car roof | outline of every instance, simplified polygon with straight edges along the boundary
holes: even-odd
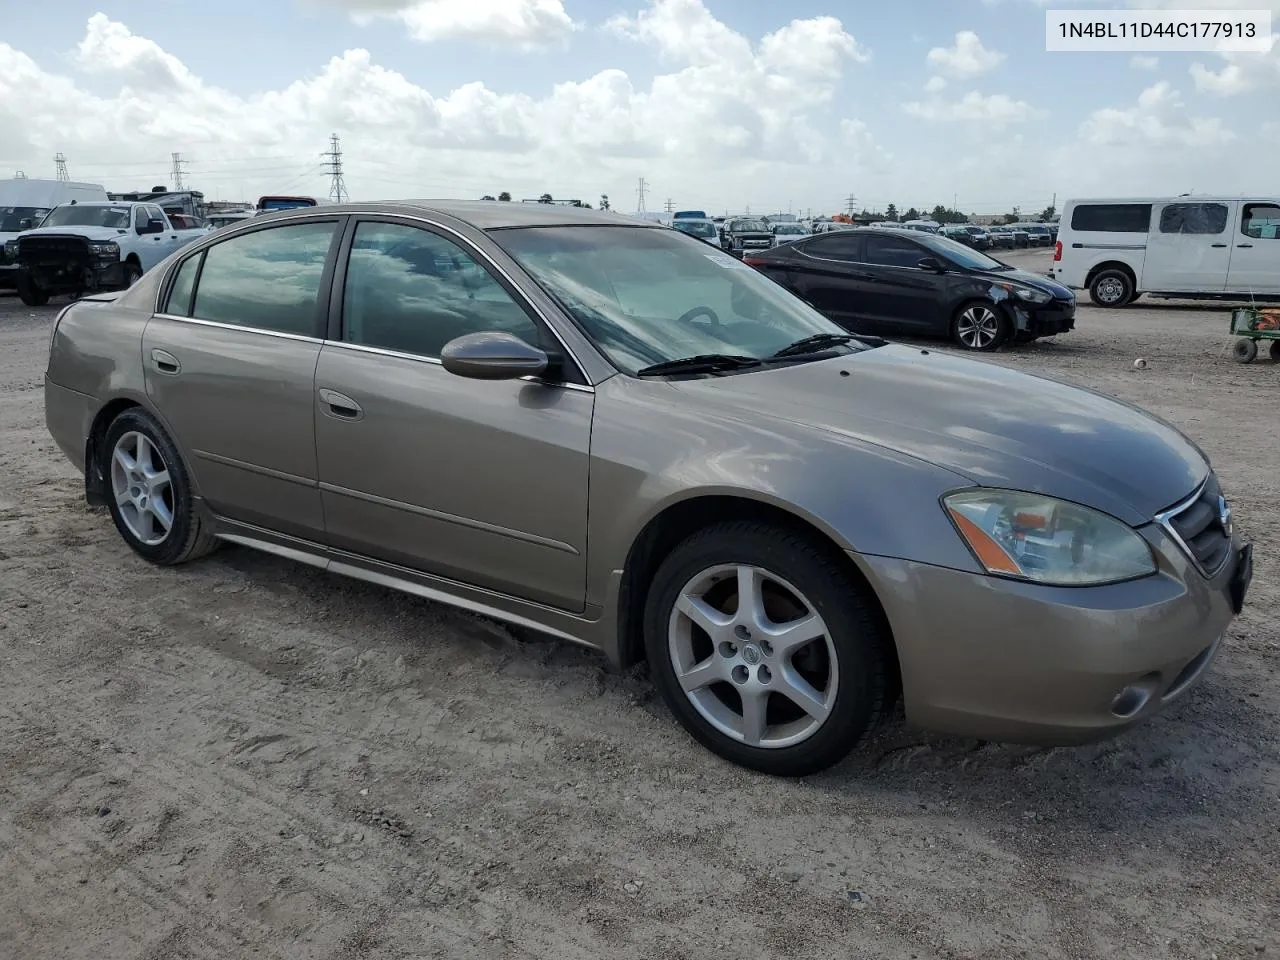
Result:
[[[663,224],[624,214],[555,204],[489,201],[439,200],[412,200],[327,204],[321,207],[298,208],[264,214],[262,219],[277,222],[322,214],[378,213],[417,216],[433,214],[449,217],[483,230],[523,227],[581,225],[603,225],[663,229]]]

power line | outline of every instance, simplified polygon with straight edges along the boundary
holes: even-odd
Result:
[[[342,203],[349,199],[345,186],[342,161],[342,151],[340,145],[340,139],[338,133],[333,133],[330,138],[330,149],[321,155],[327,158],[325,166],[331,181],[331,185],[329,197],[334,203]]]
[[[646,212],[646,206],[645,201],[648,184],[644,177],[640,177],[638,181],[638,186],[637,190],[638,200],[637,212],[642,214]]]
[[[172,165],[171,168],[171,177],[174,191],[181,191],[185,189],[183,170],[188,162],[183,160],[180,153],[175,152],[171,154]]]
[[[61,182],[69,182],[69,174],[67,166],[67,159],[61,151],[56,154],[54,158],[56,166],[56,179]]]

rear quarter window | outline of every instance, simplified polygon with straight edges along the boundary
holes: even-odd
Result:
[[[1151,204],[1129,203],[1127,204],[1084,204],[1076,206],[1072,212],[1071,227],[1074,231],[1089,232],[1147,233],[1149,229],[1152,209]]]

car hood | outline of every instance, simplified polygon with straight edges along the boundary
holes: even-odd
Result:
[[[91,241],[117,241],[122,236],[128,233],[126,229],[95,226],[70,225],[58,227],[42,227],[25,231],[19,235],[20,239],[35,236],[69,236],[82,237]]]
[[[786,421],[884,447],[949,470],[975,484],[1041,493],[1090,506],[1137,527],[1192,493],[1208,473],[1208,462],[1197,446],[1171,425],[1123,401],[1047,378],[1021,373],[990,363],[895,344],[835,358],[720,377],[673,382],[693,402],[736,407],[738,416]],[[857,478],[828,477],[827,481],[857,483]]]

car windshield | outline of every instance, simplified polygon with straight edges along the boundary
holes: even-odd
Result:
[[[1012,268],[1005,264],[954,240],[934,234],[926,234],[917,239],[926,247],[962,267],[975,270],[1008,270]]]
[[[131,212],[128,207],[121,207],[94,205],[65,205],[53,209],[41,226],[46,227],[81,226],[96,226],[112,228],[126,229],[130,226]]]
[[[18,232],[22,231],[21,220],[30,219],[34,225],[38,225],[43,217],[49,212],[49,208],[31,207],[0,207],[0,232]]]
[[[705,354],[727,354],[764,359],[799,339],[820,334],[844,334],[842,329],[748,265],[673,231],[636,227],[570,226],[495,230],[491,235],[560,304],[617,368],[629,374],[654,364]]]
[[[806,231],[801,226],[794,224],[779,224],[776,229],[776,233],[783,235],[803,235]]]
[[[730,228],[732,232],[769,232],[770,228],[763,220],[748,220],[744,219],[733,221]]]
[[[714,237],[718,234],[714,223],[706,221],[676,220],[673,224],[676,229],[693,236],[704,238]]]

